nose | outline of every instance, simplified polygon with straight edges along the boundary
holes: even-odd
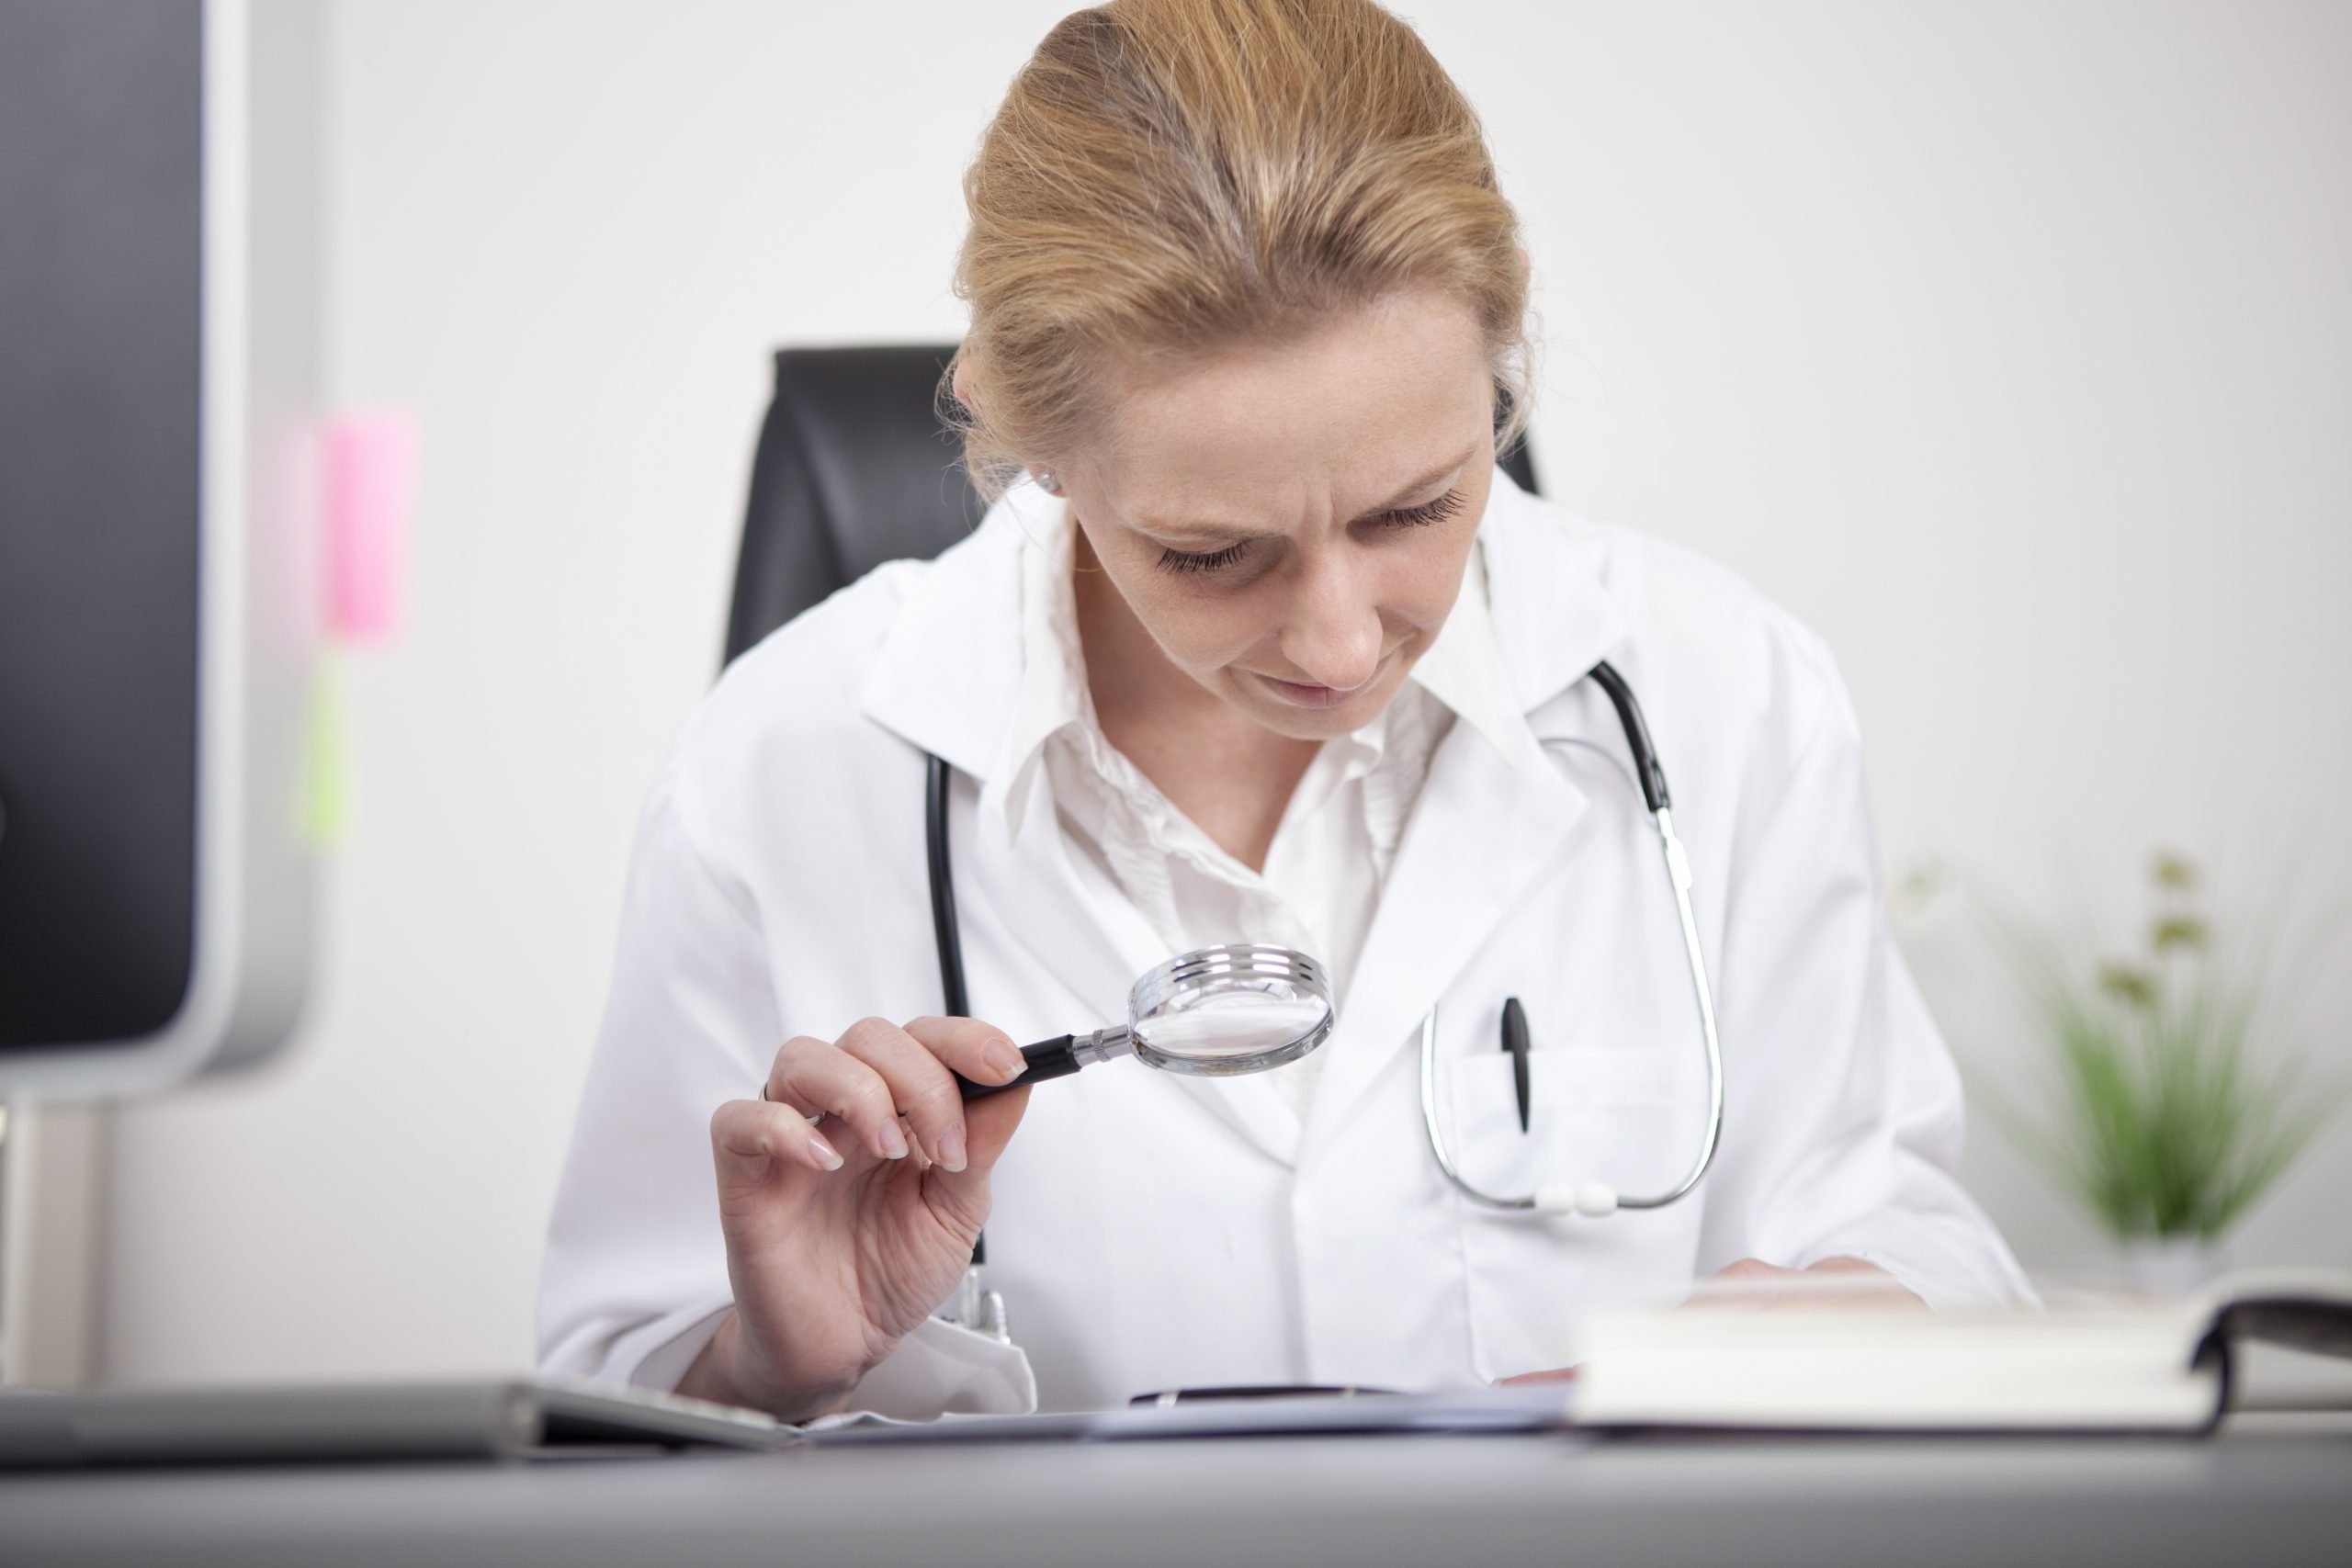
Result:
[[[1299,673],[1301,681],[1345,691],[1365,684],[1378,669],[1384,638],[1381,617],[1367,583],[1350,569],[1349,551],[1329,551],[1306,564],[1278,640],[1283,654]]]

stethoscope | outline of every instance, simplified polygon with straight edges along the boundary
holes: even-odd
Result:
[[[1622,1210],[1660,1209],[1690,1194],[1711,1167],[1723,1128],[1724,1081],[1719,1042],[1710,985],[1690,899],[1691,874],[1688,857],[1673,829],[1668,785],[1637,700],[1622,676],[1604,660],[1589,671],[1617,712],[1634,765],[1634,775],[1657,831],[1677,911],[1700,1024],[1708,1078],[1708,1118],[1704,1136],[1689,1171],[1672,1187],[1651,1196],[1623,1196],[1606,1182],[1587,1179],[1545,1182],[1525,1195],[1500,1195],[1485,1190],[1463,1176],[1449,1149],[1438,1105],[1437,1007],[1433,1005],[1422,1021],[1419,1038],[1419,1099],[1427,1142],[1442,1173],[1454,1189],[1483,1206],[1504,1211],[1600,1217]],[[1522,1131],[1527,1113],[1525,1025],[1523,1010],[1514,997],[1506,1002],[1502,1024],[1504,1043],[1520,1073],[1520,1102]],[[1544,746],[1582,745],[1582,740],[1544,739]]]
[[[1331,1028],[1329,996],[1318,964],[1282,949],[1230,946],[1182,956],[1142,977],[1130,999],[1130,1022],[1082,1037],[1065,1036],[1026,1049],[1033,1069],[1017,1082],[1035,1082],[1125,1054],[1171,1071],[1222,1073],[1253,1071],[1291,1060],[1320,1044]],[[1638,703],[1622,676],[1604,660],[1589,671],[1616,710],[1634,764],[1634,777],[1656,827],[1677,910],[1700,1023],[1708,1078],[1708,1122],[1697,1156],[1680,1181],[1655,1195],[1622,1196],[1610,1184],[1589,1178],[1545,1182],[1522,1196],[1489,1193],[1463,1176],[1448,1143],[1437,1100],[1437,1009],[1433,1006],[1422,1021],[1419,1039],[1419,1099],[1427,1141],[1440,1170],[1456,1190],[1487,1209],[1553,1215],[1602,1216],[1618,1211],[1659,1209],[1690,1194],[1711,1167],[1722,1132],[1724,1081],[1714,1009],[1690,898],[1690,865],[1673,828],[1668,784]],[[1270,991],[1300,1013],[1300,1025],[1244,1062],[1230,1056],[1191,1059],[1149,1048],[1152,1023],[1192,1004],[1181,994],[1189,987],[1215,1001],[1237,994],[1254,1001]],[[927,753],[926,839],[934,937],[947,1014],[970,1017],[949,852],[948,802],[951,769],[939,755]],[[1513,998],[1503,1013],[1504,1043],[1520,1073],[1521,1122],[1526,1116],[1524,1013]],[[1582,745],[1582,740],[1545,740],[1544,745]],[[967,1084],[967,1097],[989,1091]]]

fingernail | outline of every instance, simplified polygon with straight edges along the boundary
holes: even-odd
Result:
[[[827,1170],[837,1170],[844,1164],[842,1157],[823,1136],[812,1129],[808,1134],[810,1149]]]
[[[1008,1041],[1000,1039],[989,1042],[983,1051],[984,1058],[995,1073],[997,1083],[1009,1083],[1025,1070],[1027,1064],[1020,1051]]]
[[[966,1134],[961,1124],[950,1128],[941,1134],[937,1154],[937,1163],[951,1172],[960,1172],[966,1169],[967,1165]]]
[[[884,1156],[894,1160],[904,1158],[910,1152],[908,1144],[900,1128],[895,1120],[886,1124],[883,1134],[881,1152]]]

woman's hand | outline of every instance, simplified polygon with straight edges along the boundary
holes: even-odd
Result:
[[[722,1104],[710,1122],[720,1211],[735,1308],[678,1385],[680,1393],[766,1410],[789,1420],[839,1409],[858,1380],[947,1298],[962,1278],[989,1211],[989,1174],[1026,1110],[1026,1089],[964,1102],[956,1074],[989,1086],[1011,1082],[1024,1066],[1018,1049],[1001,1031],[972,1019],[920,1018],[900,1028],[876,1018],[858,1022],[833,1042],[795,1037],[775,1054],[764,1097]]]

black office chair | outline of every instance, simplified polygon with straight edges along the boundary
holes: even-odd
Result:
[[[985,511],[960,467],[958,446],[936,416],[934,399],[954,345],[780,350],[775,355],[775,388],[755,455],[727,637],[726,658],[730,660],[787,620],[888,559],[930,558],[969,533]],[[1503,456],[1502,466],[1524,490],[1535,490],[1535,475],[1523,443]]]

